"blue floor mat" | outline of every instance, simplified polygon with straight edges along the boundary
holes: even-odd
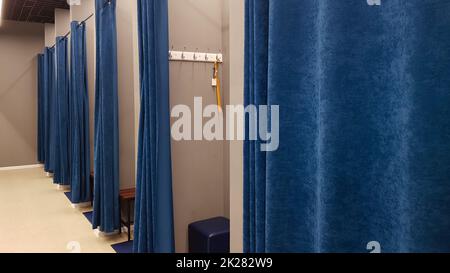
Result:
[[[126,254],[133,253],[133,241],[128,241],[130,242],[126,242],[112,245],[112,247],[116,252],[117,253],[122,254]]]
[[[65,196],[68,198],[71,203],[72,203],[72,198],[71,200],[72,197],[71,192],[64,192]]]
[[[72,200],[72,193],[70,192],[64,192],[65,195],[72,204],[74,204],[74,202]]]
[[[83,214],[92,225],[92,220],[93,212],[91,211],[89,212],[87,212],[83,213]]]

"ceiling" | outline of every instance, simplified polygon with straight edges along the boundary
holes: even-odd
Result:
[[[3,9],[4,15],[4,19],[10,20],[30,22],[47,23],[54,23],[54,9],[57,8],[65,9],[69,9],[69,5],[68,5],[66,0],[4,0],[4,5]]]

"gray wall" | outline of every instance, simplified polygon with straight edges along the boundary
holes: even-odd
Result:
[[[45,45],[46,47],[50,47],[54,45],[55,43],[55,37],[56,39],[55,30],[55,25],[53,24],[47,24],[46,22],[45,27]]]
[[[229,5],[229,0],[221,0],[222,4],[222,48],[224,61],[222,65],[222,93],[223,101],[224,105],[230,105],[231,90],[230,89],[230,73],[231,69],[230,64],[230,39],[229,20],[230,16]],[[230,141],[223,141],[223,147],[224,155],[223,153],[224,162],[223,160],[224,182],[224,204],[225,216],[230,219],[230,159]],[[227,128],[226,119],[224,117],[224,128]]]
[[[56,37],[63,36],[67,34],[70,30],[70,12],[69,10],[61,9],[55,9],[55,25],[54,23],[55,29],[55,33]]]
[[[133,59],[135,55],[133,39],[133,14],[137,8],[135,1],[129,1],[119,0],[117,3],[117,47],[118,69],[119,115],[119,127],[120,133],[119,137],[120,145],[120,184],[122,189],[135,187],[135,176],[136,168],[135,164],[136,160],[135,155],[135,115],[134,94],[134,64]]]
[[[37,163],[37,54],[41,52],[44,46],[44,24],[38,24],[22,23],[10,21],[3,21],[0,30],[0,167],[28,165]]]
[[[225,44],[226,51],[225,58],[228,69],[229,99],[229,103],[233,105],[243,105],[244,101],[244,41],[245,19],[245,12],[244,1],[228,0],[224,0],[226,8],[228,14],[227,25],[224,32],[228,38]],[[230,188],[229,189],[230,218],[231,224],[230,230],[231,234],[231,252],[238,253],[243,252],[243,143],[240,141],[230,141],[228,148],[229,155],[228,167]]]
[[[227,216],[227,181],[224,168],[225,164],[224,142],[190,141],[173,142],[172,147],[174,202],[176,245],[177,252],[187,252],[187,227],[192,222],[218,216]],[[222,0],[169,0],[170,45],[175,50],[197,51],[204,52],[222,52]],[[213,64],[172,62],[170,66],[170,91],[172,107],[178,104],[185,104],[193,108],[194,96],[203,97],[203,104],[207,105],[216,103],[215,93],[211,84]]]

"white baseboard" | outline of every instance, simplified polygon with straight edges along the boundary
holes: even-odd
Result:
[[[70,185],[63,185],[65,186],[61,185],[57,185],[57,190],[64,191],[70,191],[71,188]]]
[[[36,164],[34,165],[28,165],[20,166],[2,167],[1,166],[0,171],[4,171],[19,170],[29,169],[42,168],[45,166],[41,164]]]
[[[119,233],[119,231],[117,231],[110,233],[105,233],[98,230],[100,229],[96,229],[95,228],[94,233],[98,238],[103,238],[118,235]],[[128,233],[128,228],[124,226],[122,226],[121,231],[123,233]],[[133,234],[134,230],[134,225],[132,225],[131,227],[131,231]]]
[[[95,236],[98,238],[102,238],[118,235],[119,233],[119,231],[118,230],[114,232],[108,233],[101,232],[99,229],[95,229],[94,232]]]
[[[86,203],[72,204],[71,205],[74,210],[75,209],[81,209],[91,207],[91,202],[84,202]]]
[[[122,233],[128,233],[128,227],[124,226],[122,228]],[[132,225],[130,229],[131,229],[131,233],[134,233],[134,225]]]

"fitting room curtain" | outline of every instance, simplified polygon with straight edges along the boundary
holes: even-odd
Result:
[[[280,148],[275,152],[261,153],[257,142],[245,142],[245,173],[244,246],[246,252],[367,252],[375,245],[382,252],[450,252],[450,246],[450,34],[450,5],[449,1],[381,1],[381,6],[369,6],[366,1],[350,1],[246,0],[246,63],[245,92],[246,104],[280,105]]]
[[[138,0],[138,14],[140,61],[141,104],[137,178],[137,194],[136,192],[134,252],[170,253],[174,251],[173,216],[170,128],[169,91],[169,66],[167,54],[168,50],[168,7],[167,0]]]
[[[119,145],[118,104],[117,67],[117,45],[116,22],[116,0],[96,0],[96,51],[97,55],[96,66],[95,138],[95,153],[94,174],[95,178],[94,191],[94,202],[93,225],[94,229],[98,227],[100,231],[108,233],[119,230],[120,226],[119,197]]]
[[[38,54],[38,109],[38,137],[37,141],[38,147],[38,160],[41,164],[45,162],[45,147],[44,143],[45,137],[45,129],[44,131],[45,123],[45,119],[44,115],[45,107],[44,103],[45,99],[44,84],[44,58],[45,58],[43,54]]]
[[[44,83],[43,87],[46,94],[45,101],[45,110],[44,114],[45,124],[45,134],[46,136],[44,141],[46,158],[45,159],[45,170],[48,172],[53,173],[55,169],[55,132],[54,128],[55,120],[55,113],[56,109],[55,104],[55,63],[55,52],[54,48],[50,48],[46,47],[44,55]]]
[[[55,134],[55,144],[54,142],[55,156],[54,183],[61,185],[70,185],[69,154],[69,81],[68,58],[68,39],[65,37],[57,37],[55,46],[56,50],[56,68],[55,111],[53,112],[55,116],[55,122],[54,126]]]
[[[90,148],[89,113],[89,97],[87,83],[87,67],[86,44],[86,27],[84,22],[80,24],[75,21],[71,23],[71,57],[70,70],[71,76],[70,102],[71,124],[70,132],[71,138],[71,173],[70,178],[72,203],[83,203],[91,200],[90,191],[90,174],[91,170],[90,163]]]

